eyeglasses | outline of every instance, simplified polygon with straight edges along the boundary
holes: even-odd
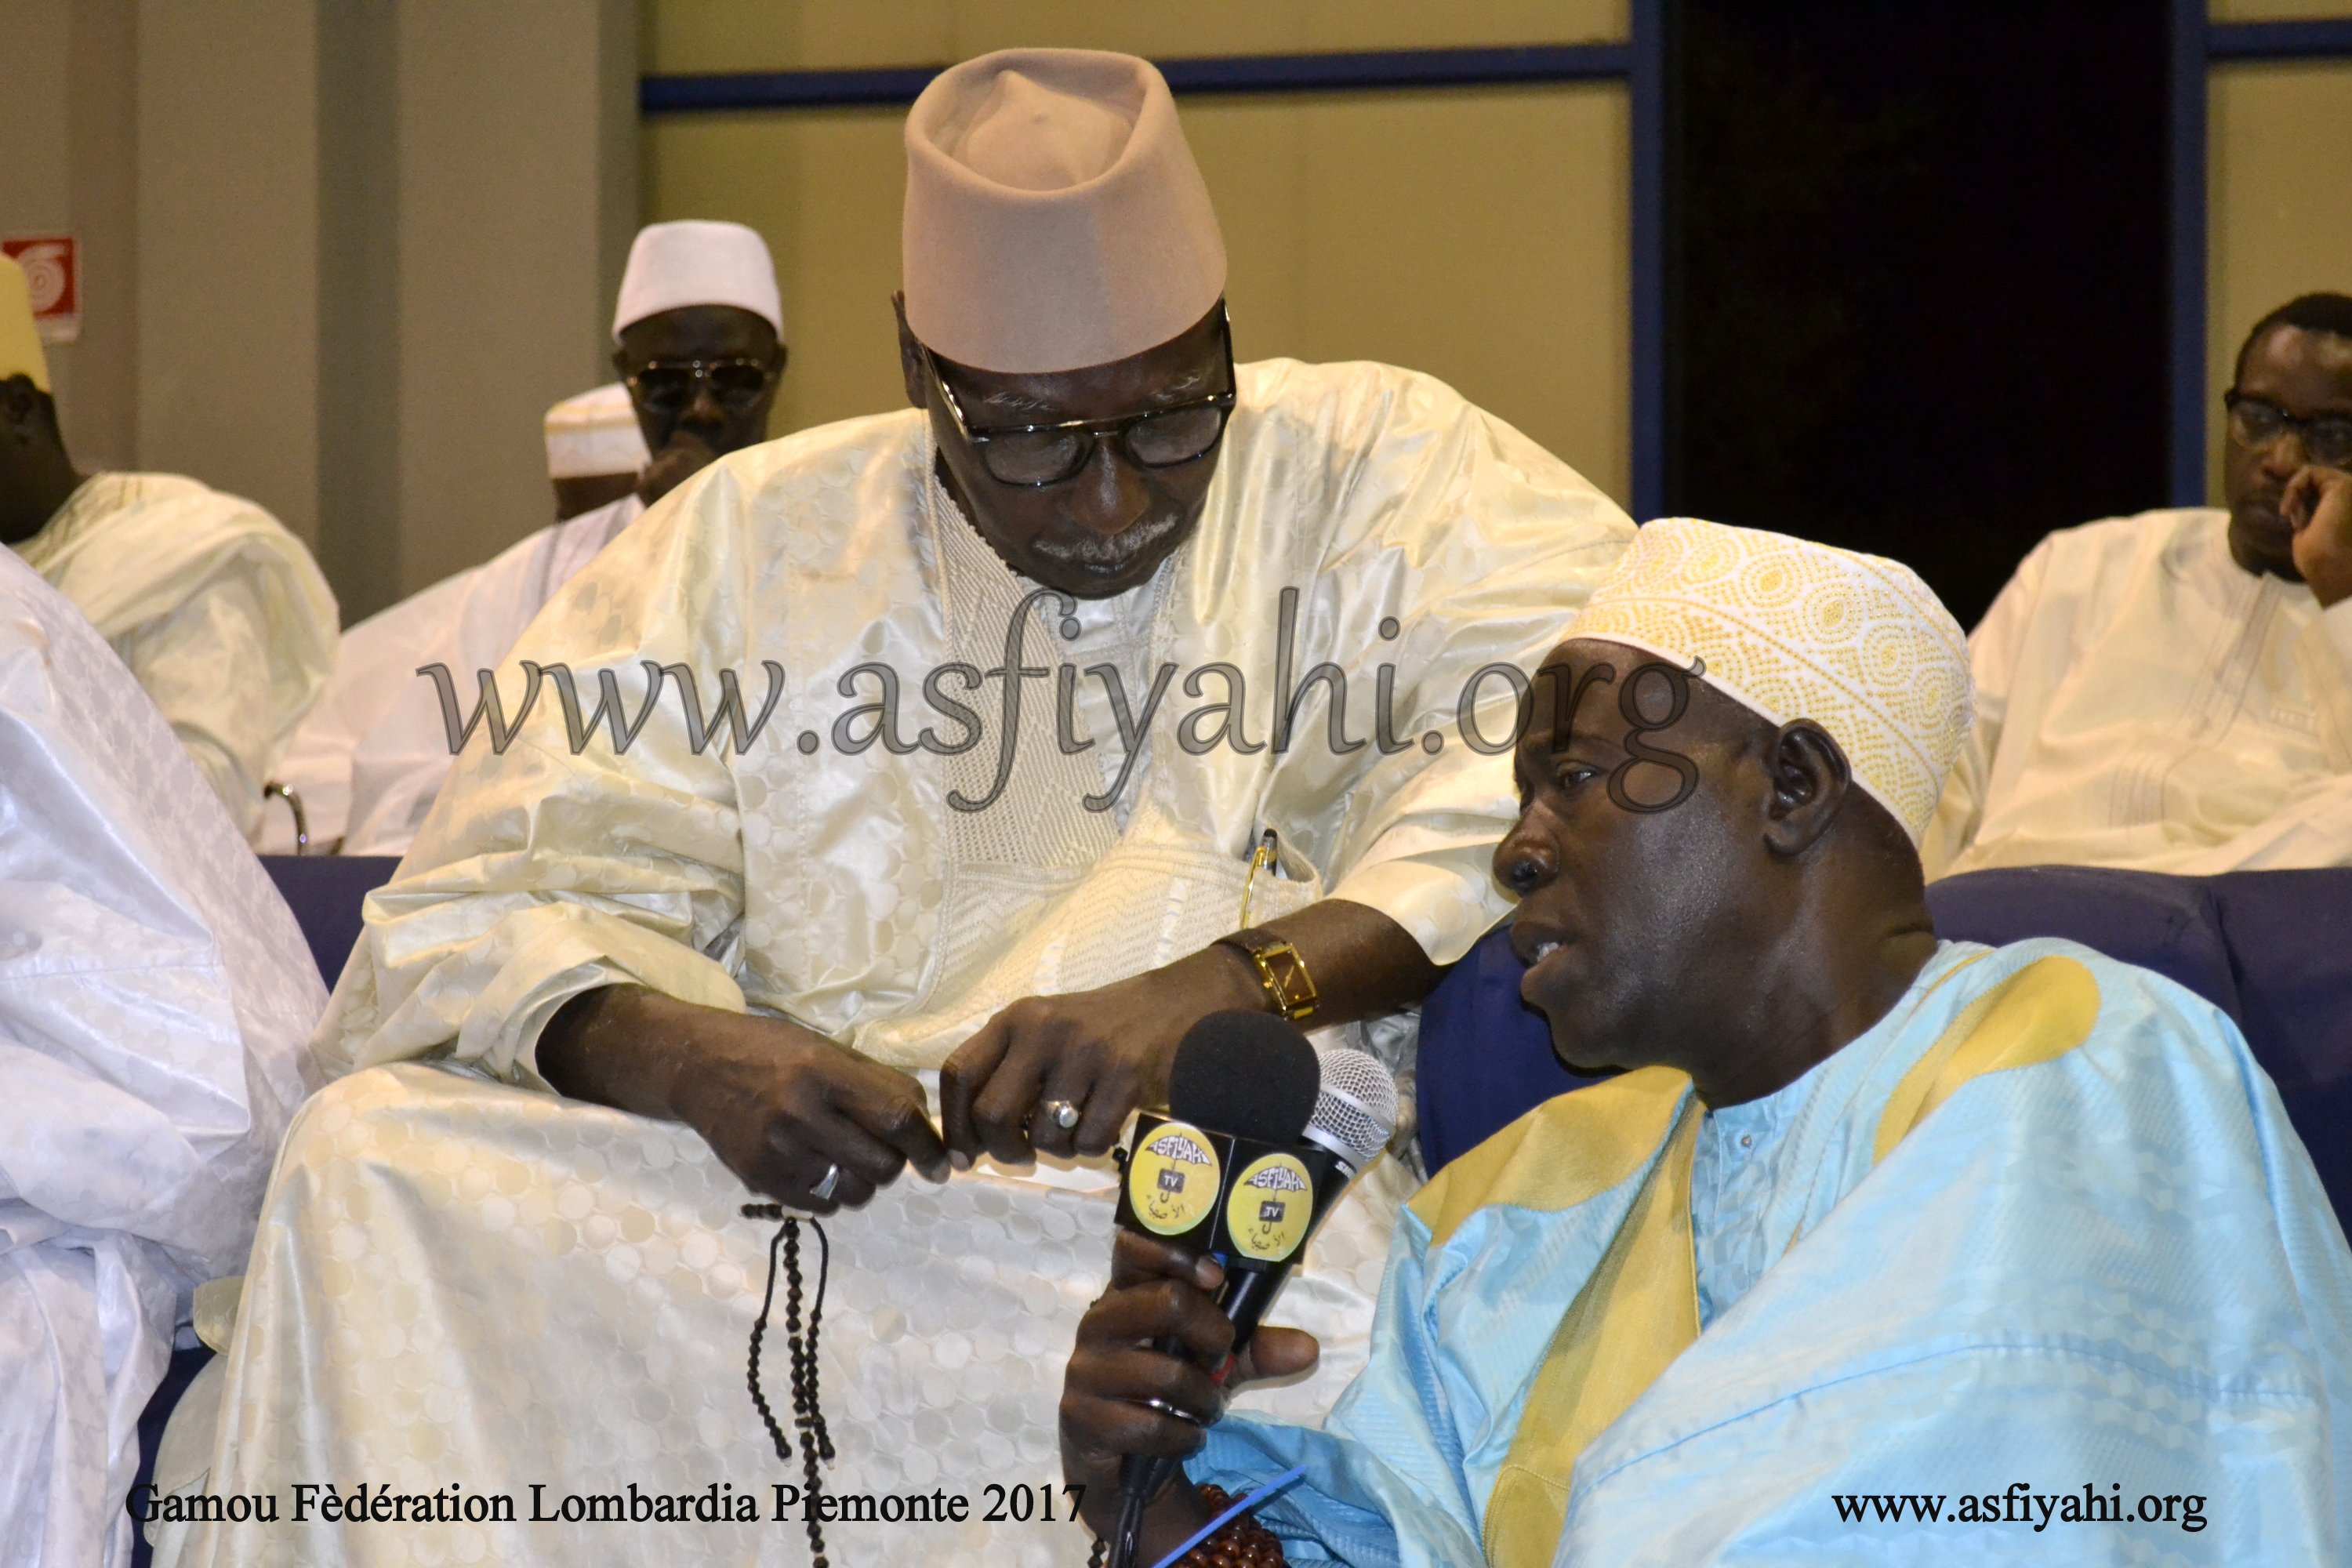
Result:
[[[2266,400],[2232,391],[2225,396],[2232,436],[2251,449],[2267,447],[2291,430],[2300,437],[2307,458],[2318,465],[2336,468],[2352,466],[2352,416],[2338,415],[2296,416]]]
[[[638,405],[659,416],[673,416],[690,408],[706,383],[718,404],[730,414],[745,414],[754,407],[776,377],[778,367],[760,359],[742,357],[713,360],[653,361],[626,378],[626,384]]]
[[[1230,324],[1220,309],[1226,390],[1203,399],[1104,420],[1081,420],[975,430],[970,426],[954,389],[947,383],[936,356],[926,345],[922,350],[934,382],[939,385],[959,434],[975,451],[991,478],[1008,486],[1044,488],[1067,481],[1086,469],[1100,439],[1114,437],[1128,458],[1140,468],[1155,470],[1181,466],[1204,458],[1217,447],[1237,401]]]

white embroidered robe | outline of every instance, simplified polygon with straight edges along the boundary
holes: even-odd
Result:
[[[341,983],[320,1047],[344,1077],[291,1133],[238,1324],[212,1488],[263,1490],[328,1474],[417,1488],[695,1490],[786,1481],[743,1389],[743,1346],[764,1276],[768,1227],[735,1217],[747,1194],[691,1132],[547,1094],[531,1056],[546,1017],[583,989],[632,980],[700,1004],[779,1012],[891,1063],[926,1072],[999,1007],[1021,995],[1087,988],[1176,959],[1234,926],[1248,853],[1264,826],[1280,833],[1285,875],[1257,887],[1254,921],[1335,896],[1381,910],[1447,963],[1505,913],[1488,859],[1517,810],[1507,758],[1465,745],[1457,715],[1499,748],[1510,738],[1514,671],[1532,668],[1631,537],[1627,519],[1573,472],[1434,380],[1381,365],[1249,365],[1197,532],[1145,587],[1064,618],[987,551],[935,484],[927,426],[912,412],[835,424],[725,458],[656,507],[570,583],[524,636],[505,672],[504,713],[514,723],[527,664],[568,666],[583,710],[609,669],[628,718],[645,702],[646,664],[696,673],[700,715],[668,684],[623,754],[604,731],[573,752],[551,676],[501,754],[475,735]],[[1066,1523],[980,1521],[985,1484],[1055,1481],[1055,1406],[1073,1324],[1108,1270],[1108,1164],[1008,1171],[985,1163],[939,1188],[909,1177],[835,1222],[822,1363],[840,1491],[962,1490],[976,1516],[961,1527],[835,1526],[835,1560],[1003,1564],[1084,1561],[1085,1541]],[[311,1523],[221,1528],[198,1542],[198,1563],[321,1562],[801,1562],[797,1527],[462,1525],[415,1531],[326,1530]],[[1302,1385],[1251,1396],[1265,1409],[1318,1412],[1360,1362],[1390,1219],[1407,1178],[1381,1161],[1332,1218],[1281,1310],[1325,1337],[1323,1370]],[[1085,810],[1116,778],[1105,744],[1066,751],[1052,667],[1075,647],[1087,666],[1174,667],[1120,809]],[[1285,623],[1292,683],[1325,661],[1347,677],[1346,752],[1327,743],[1328,681],[1305,700],[1287,750],[1266,747]],[[749,750],[692,742],[731,670],[756,718],[773,664],[782,678],[774,712]],[[1000,764],[1008,628],[1025,679],[1005,787],[983,811]],[[1214,741],[1222,664],[1245,679],[1241,748]],[[1066,726],[1073,748],[1116,721],[1093,676]],[[961,662],[937,689],[972,709],[981,743],[943,757],[967,731],[923,696],[927,677]],[[897,672],[901,710],[888,742],[866,745],[885,676]],[[1410,1059],[1409,1017],[1361,1031],[1394,1064]],[[767,1385],[782,1397],[783,1355],[772,1338]]]
[[[259,507],[183,477],[163,474],[100,473],[85,481],[42,530],[16,549],[25,561],[76,605],[128,665],[248,840],[257,838],[265,816],[262,788],[334,667],[339,614],[331,591],[302,542]]]

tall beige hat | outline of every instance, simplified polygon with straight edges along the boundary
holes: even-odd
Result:
[[[946,360],[1003,373],[1053,373],[1107,363],[1164,343],[1200,321],[1224,291],[1227,261],[1217,220],[1163,77],[1149,61],[1114,52],[1017,48],[954,65],[932,81],[911,108],[905,132],[908,163],[903,226],[903,281],[908,323],[917,338]]]
[[[0,381],[20,374],[27,376],[37,389],[46,393],[51,389],[46,359],[34,319],[28,283],[19,264],[12,258],[0,256]]]
[[[1644,649],[1685,668],[1703,659],[1702,679],[1776,725],[1801,718],[1814,720],[1840,743],[1858,782],[1894,816],[1917,845],[1932,818],[1948,773],[1972,723],[1972,690],[1966,637],[1930,588],[1900,563],[1773,533],[1678,518],[1648,522],[1569,628],[1571,637],[1606,639]]]

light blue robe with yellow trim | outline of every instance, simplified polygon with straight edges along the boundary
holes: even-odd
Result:
[[[2352,1253],[2275,1093],[2227,1016],[2173,983],[2060,941],[2033,941],[1997,950],[1946,943],[1888,1016],[1793,1086],[1727,1117],[1694,1186],[1705,1331],[1576,1456],[1555,1564],[1990,1563],[2335,1563],[2352,1545]],[[1560,1146],[1566,1110],[1608,1085],[1550,1101],[1448,1169],[1398,1222],[1369,1365],[1318,1431],[1227,1418],[1189,1471],[1238,1491],[1297,1463],[1307,1477],[1260,1516],[1283,1536],[1290,1562],[1461,1566],[1484,1562],[1489,1501],[1565,1311],[1597,1268],[1670,1140],[1663,1137],[1601,1191],[1571,1191],[1594,1161]],[[1969,1078],[1879,1156],[1890,1105],[1922,1081],[1912,1069],[2034,966],[2087,977],[2095,997],[2047,1058]],[[1952,1522],[1958,1512],[2017,1512],[2007,1489],[2021,1481],[2033,1493],[2120,1500],[2126,1522]],[[1843,1520],[1838,1494],[1940,1497],[1937,1522]],[[2143,1498],[2173,1500],[2171,1523],[2131,1519]],[[1480,1171],[1478,1193],[1440,1190],[1463,1169]],[[1742,1155],[1760,1163],[1763,1180],[1726,1178]],[[1737,1125],[1766,1132],[1735,1155]]]

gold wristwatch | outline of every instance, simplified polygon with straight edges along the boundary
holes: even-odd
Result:
[[[1240,930],[1219,938],[1213,945],[1233,947],[1249,957],[1276,1013],[1288,1021],[1298,1022],[1313,1015],[1320,998],[1301,955],[1291,942],[1265,929],[1253,927]]]

